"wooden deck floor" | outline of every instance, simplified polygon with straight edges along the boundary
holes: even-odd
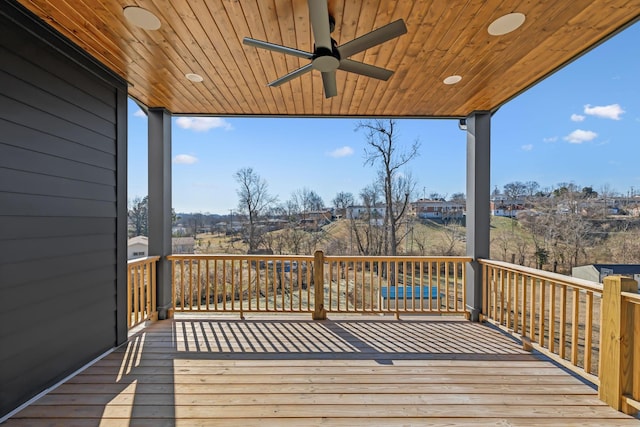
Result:
[[[593,388],[550,362],[522,350],[517,342],[490,327],[452,318],[408,318],[398,321],[390,317],[342,317],[320,322],[299,318],[261,316],[240,320],[236,318],[184,318],[158,322],[132,337],[129,343],[99,361],[14,416],[3,427],[26,426],[239,426],[420,426],[429,425],[464,426],[529,426],[534,425],[575,426],[640,425],[640,421],[613,410],[601,402]]]

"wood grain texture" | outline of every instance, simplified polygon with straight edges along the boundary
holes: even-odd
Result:
[[[121,10],[132,3],[125,0],[18,0],[26,7],[130,83],[129,94],[148,107],[164,107],[177,114],[308,116],[464,117],[476,110],[492,111],[640,17],[640,0],[587,1],[558,2],[554,0],[506,2],[499,0],[447,1],[420,0],[399,2],[386,0],[330,1],[330,9],[337,22],[332,36],[340,45],[398,19],[406,20],[407,34],[355,55],[351,59],[394,70],[395,74],[385,82],[341,71],[337,71],[338,96],[325,100],[319,71],[313,71],[278,87],[270,88],[266,84],[307,63],[304,59],[242,45],[245,36],[308,51],[314,50],[306,0],[193,0],[146,0],[135,3],[157,14],[162,24],[158,31],[146,31],[129,24]],[[525,13],[525,24],[515,32],[499,37],[489,35],[486,28],[496,18],[513,11]],[[463,79],[458,85],[443,85],[443,78],[453,74],[461,75]],[[203,83],[193,83],[185,78],[185,73],[198,73],[204,77]]]
[[[379,316],[342,316],[319,322],[310,321],[306,316],[248,316],[244,321],[228,316],[192,316],[154,323],[146,329],[131,336],[128,343],[69,380],[7,421],[6,426],[160,425],[267,426],[378,426],[446,425],[451,426],[491,425],[561,425],[566,426],[637,425],[638,421],[610,408],[598,399],[595,389],[550,362],[520,349],[518,343],[492,328],[456,318],[410,317],[400,322]]]

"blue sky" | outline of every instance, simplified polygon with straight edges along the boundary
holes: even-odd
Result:
[[[605,186],[620,193],[640,192],[640,22],[590,52],[505,105],[492,117],[491,189],[516,181],[536,181],[544,188],[551,188],[562,182],[572,182],[580,186],[592,186],[597,192]],[[235,172],[249,166],[268,182],[269,192],[283,202],[291,198],[293,192],[305,188],[315,191],[329,207],[337,192],[344,191],[357,195],[376,178],[376,169],[364,165],[365,134],[355,130],[358,121],[350,119],[176,118],[172,122],[173,206],[176,211],[226,214],[237,208]],[[420,156],[411,162],[407,168],[417,182],[415,198],[435,192],[445,195],[466,191],[466,133],[459,130],[455,120],[398,119],[399,143],[407,146],[417,139],[421,142]],[[147,195],[147,119],[135,104],[129,101],[129,153],[128,198]]]

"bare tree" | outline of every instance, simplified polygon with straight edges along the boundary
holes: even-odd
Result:
[[[148,236],[148,196],[143,197],[145,198],[135,197],[129,204],[128,217],[129,223],[132,227],[133,236]]]
[[[525,196],[527,193],[527,184],[517,181],[511,183],[505,184],[503,188],[504,195],[506,196],[509,208],[512,209],[518,200]]]
[[[528,181],[524,183],[525,187],[525,193],[528,198],[533,198],[539,192],[540,186],[538,182],[534,181]]]
[[[451,256],[460,255],[459,243],[463,241],[464,235],[465,233],[460,224],[455,222],[442,226],[441,235],[439,254],[440,253],[445,256]]]
[[[362,190],[360,194],[361,202],[364,208],[363,211],[357,214],[353,211],[350,220],[350,239],[356,246],[359,254],[364,255],[377,255],[381,254],[382,250],[383,235],[382,230],[382,215],[380,215],[378,210],[379,204],[379,192],[376,186],[370,185]]]
[[[385,247],[389,247],[386,252],[390,255],[397,255],[398,241],[396,237],[399,222],[405,213],[408,205],[412,188],[407,187],[407,182],[400,184],[400,169],[417,156],[420,145],[419,141],[415,140],[406,151],[399,150],[398,145],[395,120],[388,120],[377,120],[359,123],[356,129],[366,132],[365,165],[378,166],[385,200],[385,216],[384,220],[386,229]],[[399,198],[393,199],[401,187],[406,192]]]
[[[298,207],[299,211],[304,215],[311,211],[316,211],[320,210],[324,208],[324,202],[320,196],[316,192],[305,187],[294,192],[291,199],[292,203]]]
[[[466,199],[465,194],[461,192],[457,193],[452,194],[449,200],[452,202],[461,203],[465,203]]]
[[[352,193],[348,192],[340,192],[336,194],[336,197],[332,201],[333,206],[336,210],[336,213],[342,215],[343,218],[346,217],[346,209],[354,204],[355,199]]]
[[[269,195],[267,182],[263,179],[251,168],[242,168],[236,172],[235,178],[240,186],[237,191],[239,199],[238,208],[240,212],[248,215],[249,223],[249,234],[248,238],[249,244],[249,251],[253,251],[258,248],[259,240],[257,234],[257,224],[259,217],[278,199]]]

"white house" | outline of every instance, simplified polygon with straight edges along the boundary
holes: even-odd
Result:
[[[380,205],[373,207],[368,207],[360,205],[355,206],[351,206],[347,207],[346,212],[346,219],[360,219],[363,217],[368,217],[372,223],[374,223],[377,225],[382,225],[386,212],[386,205]]]
[[[132,259],[144,257],[148,256],[148,237],[144,236],[136,236],[129,239],[128,242],[128,259]]]

